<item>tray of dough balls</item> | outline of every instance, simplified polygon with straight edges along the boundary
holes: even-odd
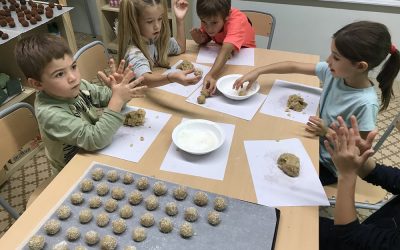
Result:
[[[141,175],[110,166],[94,163],[59,204],[54,209],[27,241],[22,249],[170,249],[219,249],[253,249],[273,249],[274,240],[279,218],[279,210],[272,208],[211,193]]]

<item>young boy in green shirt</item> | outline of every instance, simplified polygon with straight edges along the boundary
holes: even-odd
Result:
[[[144,78],[139,78],[132,82],[128,82],[134,77],[134,73],[129,69],[123,70],[124,61],[116,71],[114,61],[110,61],[112,73],[108,76],[101,72],[99,74],[106,86],[93,85],[80,77],[80,73],[71,51],[64,39],[58,36],[49,34],[37,34],[22,39],[16,44],[15,53],[17,63],[27,79],[27,83],[38,90],[35,102],[35,113],[37,117],[42,138],[45,144],[47,157],[55,171],[60,171],[77,152],[81,148],[88,151],[94,151],[105,147],[110,144],[113,136],[123,123],[124,115],[120,113],[124,105],[133,98],[144,96],[141,92],[145,87],[136,87]],[[98,115],[97,108],[104,108],[102,115]]]

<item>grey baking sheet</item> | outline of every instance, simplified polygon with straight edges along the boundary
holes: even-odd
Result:
[[[146,229],[148,238],[142,242],[134,242],[131,237],[133,228],[140,226],[139,217],[146,212],[144,201],[133,207],[134,216],[127,220],[127,230],[118,236],[112,232],[111,221],[120,218],[118,211],[123,205],[129,204],[127,196],[136,189],[136,181],[144,175],[132,173],[135,181],[128,185],[122,183],[122,177],[115,183],[108,182],[105,175],[101,181],[93,181],[94,187],[92,191],[84,194],[84,202],[78,206],[72,205],[70,201],[70,194],[80,191],[80,182],[86,178],[91,178],[92,170],[99,167],[103,169],[105,174],[111,170],[117,170],[121,177],[128,171],[98,163],[94,163],[75,185],[65,197],[49,214],[31,235],[44,235],[46,239],[46,249],[52,249],[54,245],[64,241],[68,243],[70,250],[79,245],[83,245],[88,249],[99,249],[100,243],[90,247],[84,241],[84,234],[91,229],[97,231],[101,238],[108,234],[117,238],[118,242],[117,249],[122,249],[126,246],[132,245],[138,249],[183,249],[187,250],[196,249],[217,249],[242,250],[273,249],[279,218],[279,210],[261,205],[247,202],[223,196],[228,202],[227,208],[220,213],[221,223],[216,226],[211,226],[207,221],[207,213],[213,210],[213,202],[215,197],[220,195],[208,192],[209,201],[207,205],[203,207],[196,206],[193,202],[193,196],[198,190],[187,187],[188,197],[183,201],[176,201],[172,195],[172,190],[179,185],[164,181],[168,188],[167,194],[158,197],[160,205],[156,210],[150,212],[155,216],[155,224],[151,227]],[[95,219],[99,213],[104,212],[104,202],[111,197],[111,190],[115,187],[124,187],[126,197],[118,202],[118,208],[114,213],[109,213],[110,223],[103,228],[97,226]],[[96,195],[96,185],[105,181],[110,186],[110,192],[105,196],[101,197],[103,203],[101,207],[92,210],[93,220],[87,224],[79,224],[79,212],[85,208],[89,208],[88,203],[89,198]],[[46,235],[43,227],[44,223],[50,219],[57,219],[56,210],[62,204],[68,205],[72,211],[71,217],[61,223],[61,230],[53,236]],[[188,239],[182,238],[179,233],[179,227],[184,221],[184,209],[188,207],[196,207],[199,214],[199,219],[192,223],[195,235]],[[160,232],[158,228],[158,221],[164,217],[168,217],[173,221],[174,227],[172,232],[165,234]],[[66,238],[66,231],[71,225],[80,228],[81,236],[76,242],[69,242]],[[169,216],[164,212],[165,204],[173,200],[178,204],[179,213],[175,216]],[[142,192],[144,200],[148,196],[153,194],[152,186],[158,179],[148,177],[150,185],[148,189]],[[23,249],[27,249],[28,238],[23,244]]]

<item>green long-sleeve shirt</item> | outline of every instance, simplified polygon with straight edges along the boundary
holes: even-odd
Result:
[[[45,144],[47,156],[51,164],[56,170],[60,171],[77,152],[81,148],[90,151],[101,149],[110,144],[113,136],[116,132],[123,124],[124,116],[120,113],[105,108],[102,114],[98,115],[97,108],[107,107],[112,94],[111,90],[105,86],[98,86],[81,79],[80,93],[76,98],[68,100],[62,100],[51,97],[43,92],[38,92],[35,102],[35,112],[37,117],[42,138]]]

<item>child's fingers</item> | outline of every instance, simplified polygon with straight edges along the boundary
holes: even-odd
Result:
[[[183,71],[184,74],[187,75],[192,73],[196,70],[194,69],[195,68]]]
[[[107,76],[104,72],[100,71],[97,72],[97,73],[100,78],[100,80],[104,82],[108,82],[109,80]]]
[[[122,61],[121,59],[120,65],[119,63],[118,70],[115,72],[122,73],[124,72],[125,61],[124,58]]]
[[[237,90],[242,87],[244,81],[242,77],[238,79],[234,82],[233,86],[234,87],[232,88]]]
[[[113,58],[110,58],[109,61],[109,65],[111,72],[115,72],[116,68],[115,67],[115,63]]]
[[[332,147],[331,146],[331,145],[328,140],[324,140],[324,144],[326,149],[332,158],[334,157],[334,151]]]
[[[138,78],[130,83],[132,86],[132,87],[136,87],[137,85],[141,84],[144,79],[144,77],[142,76]]]

